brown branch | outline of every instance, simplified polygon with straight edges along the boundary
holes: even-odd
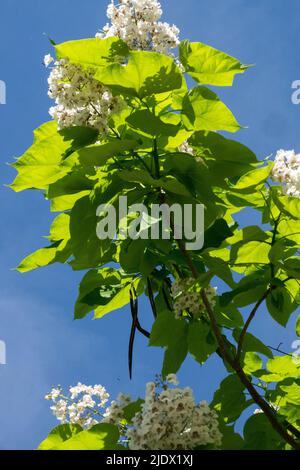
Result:
[[[235,360],[238,362],[240,362],[242,352],[243,344],[245,337],[250,325],[254,318],[259,308],[269,295],[276,287],[277,286],[273,286],[273,287],[268,288],[259,301],[258,301],[253,309],[250,314],[242,330],[238,341],[237,352]]]
[[[202,288],[201,296],[207,311],[211,323],[212,329],[218,343],[220,351],[224,359],[235,371],[240,380],[248,391],[253,399],[259,406],[262,410],[273,428],[293,449],[300,450],[300,446],[284,427],[277,419],[275,412],[259,393],[257,391],[243,370],[239,362],[232,358],[231,354],[227,349],[225,341],[219,328],[212,308],[205,292]],[[178,246],[188,265],[195,279],[198,279],[198,273],[189,254],[186,250],[184,242],[177,240]]]

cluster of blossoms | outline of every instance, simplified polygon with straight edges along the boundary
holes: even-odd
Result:
[[[100,410],[104,410],[110,396],[102,385],[96,385],[93,387],[78,383],[78,385],[69,388],[69,394],[65,396],[61,387],[53,388],[50,393],[46,395],[45,399],[53,402],[51,409],[56,418],[63,424],[66,423],[78,424],[83,428],[88,429],[98,423],[103,414]]]
[[[193,393],[190,388],[172,388],[167,384],[163,385],[162,390],[158,391],[158,384],[152,382],[147,384],[145,401],[140,412],[136,414],[133,420],[133,426],[127,430],[127,435],[129,442],[129,448],[132,450],[191,450],[201,446],[213,445],[215,447],[220,447],[222,440],[222,436],[219,430],[218,421],[216,413],[209,408],[208,404],[204,401],[199,404],[195,403]],[[167,377],[167,382],[172,383],[174,385],[178,384],[176,377],[172,375]]]
[[[129,396],[121,393],[116,400],[112,401],[104,413],[98,411],[107,404],[109,396],[104,387],[97,385],[93,387],[80,384],[74,387],[70,387],[69,396],[65,397],[60,387],[53,389],[45,399],[55,402],[51,408],[58,420],[64,423],[71,423],[78,424],[87,429],[100,422],[118,425],[121,432],[121,442],[126,445],[132,450],[191,450],[197,447],[211,445],[218,448],[221,444],[222,436],[219,430],[217,415],[204,400],[196,405],[192,390],[188,388],[176,388],[178,381],[174,374],[169,374],[164,383],[161,379],[147,384],[145,400],[141,406],[140,411],[136,413],[130,425],[124,425],[124,408],[133,402]]]
[[[272,172],[272,177],[275,182],[283,183],[283,193],[289,196],[300,197],[300,154],[296,154],[295,151],[291,151],[279,150],[276,155],[275,159],[275,163]]]
[[[200,292],[194,292],[191,290],[195,282],[194,278],[185,278],[187,279],[182,279],[176,282],[172,285],[171,291],[174,302],[173,307],[176,318],[180,318],[184,310],[187,310],[191,314],[195,316],[199,316],[206,313],[206,308],[203,302]],[[216,303],[216,288],[210,287],[205,288],[204,290],[209,301],[212,307],[214,307]]]
[[[50,108],[49,112],[52,118],[57,121],[60,128],[75,126],[87,126],[95,128],[101,133],[105,134],[108,130],[108,122],[111,114],[119,112],[122,108],[122,102],[120,98],[112,96],[109,90],[103,86],[100,82],[94,79],[94,71],[91,69],[85,70],[78,65],[69,63],[67,59],[62,59],[55,62],[48,79],[49,89],[48,95],[55,101],[56,105]],[[44,62],[47,64],[51,63],[51,56],[46,56]]]
[[[125,41],[128,45],[130,49],[155,51],[161,53],[168,54],[170,49],[176,48],[179,43],[179,29],[174,25],[159,21],[163,13],[160,3],[156,0],[120,0],[117,7],[112,0],[107,9],[107,15],[110,21],[103,29],[103,32],[97,33],[96,37],[105,38],[113,36],[118,37]]]
[[[85,70],[80,66],[69,63],[66,58],[55,62],[49,53],[43,60],[46,67],[53,63],[53,67],[48,80],[49,88],[49,97],[55,101],[55,105],[48,110],[52,118],[58,122],[59,129],[75,126],[88,126],[96,129],[102,134],[106,134],[108,130],[108,122],[111,115],[119,112],[122,108],[122,100],[118,97],[112,95],[109,90],[94,78],[95,73],[93,69]],[[178,37],[179,31],[176,27],[158,21],[162,14],[161,5],[155,0],[120,0],[120,4],[116,7],[113,1],[108,7],[107,14],[112,23],[104,27],[103,33],[97,33],[96,37],[107,38],[113,36],[119,37],[125,41],[131,49],[156,51],[162,53],[168,54],[170,49],[176,47],[179,42]]]

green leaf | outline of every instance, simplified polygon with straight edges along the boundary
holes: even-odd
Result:
[[[294,302],[292,297],[289,291],[284,287],[278,287],[272,291],[268,297],[266,302],[267,304],[268,310],[273,319],[281,325],[285,327],[286,326],[293,311],[297,308],[297,304]]]
[[[280,415],[284,416],[289,423],[299,425],[300,421],[300,406],[298,406],[287,404],[288,405],[281,406],[280,409]]]
[[[182,84],[182,74],[172,58],[164,55],[153,52],[139,51],[132,51],[130,54],[128,64],[124,65],[117,64],[113,64],[105,68],[99,70],[95,77],[103,84],[107,86],[115,92],[138,97],[141,99],[145,97],[170,91],[181,88]]]
[[[186,356],[188,351],[188,326],[184,319],[175,319],[174,314],[169,312],[161,312],[154,323],[151,333],[149,345],[154,346],[162,347],[166,348],[162,373],[164,377],[171,373],[175,373],[178,371]]]
[[[243,351],[248,352],[253,352],[260,353],[271,359],[273,358],[273,354],[271,350],[263,343],[251,333],[247,332],[245,336],[244,335],[243,346]],[[237,343],[238,342],[242,329],[235,329],[233,333],[233,336]]]
[[[98,220],[99,220],[96,214],[98,205],[91,202],[90,198],[87,195],[86,197],[79,199],[75,204],[71,212],[70,221],[71,245],[72,252],[74,256],[76,264],[72,266],[77,269],[87,269],[100,266],[107,262],[106,255],[109,251],[112,245],[112,240],[108,239],[102,240],[99,239],[96,232]]]
[[[95,145],[89,146],[79,150],[76,154],[78,155],[78,162],[84,167],[99,167],[105,164],[110,157],[116,156],[121,153],[128,151],[133,150],[139,146],[138,142],[131,140],[126,139],[124,140],[117,140],[109,142],[99,145]]]
[[[288,403],[300,406],[300,385],[294,382],[290,385],[280,385],[280,389],[285,392],[285,396],[284,397],[285,399]]]
[[[244,445],[244,442],[242,438],[239,434],[234,431],[234,426],[230,426],[225,424],[221,419],[220,421],[219,428],[222,435],[222,443],[221,450],[241,450]]]
[[[71,257],[72,251],[68,240],[61,242],[56,242],[48,247],[40,249],[26,257],[18,266],[16,269],[22,273],[28,272],[36,269],[50,265],[56,262],[64,263]]]
[[[280,235],[286,239],[290,240],[300,245],[300,220],[295,220],[285,217],[284,219],[283,216],[278,225],[277,230]]]
[[[140,183],[147,186],[151,186],[157,188],[162,188],[170,192],[181,195],[186,196],[190,196],[189,192],[184,185],[171,176],[166,176],[159,179],[155,179],[144,170],[121,170],[119,173],[119,177],[124,180],[134,183]]]
[[[216,316],[219,324],[230,328],[240,327],[244,325],[244,320],[242,315],[236,307],[231,303],[226,307],[221,307],[218,301],[215,310]]]
[[[58,59],[67,58],[73,63],[78,64],[86,68],[92,68],[96,70],[119,60],[125,57],[129,54],[129,49],[126,43],[120,39],[115,37],[111,37],[106,39],[93,38],[70,41],[55,46],[56,53]]]
[[[236,59],[210,46],[197,42],[192,43],[186,40],[181,43],[179,48],[180,52],[180,60],[184,67],[187,73],[199,83],[203,84],[219,86],[231,86],[236,74],[244,73],[248,66],[243,65]]]
[[[100,318],[113,311],[121,308],[128,304],[130,300],[130,289],[134,288],[139,293],[140,278],[134,278],[130,276],[122,275],[121,271],[111,268],[101,268],[103,269],[89,271],[84,277],[79,288],[79,295],[75,307],[75,318],[78,319],[85,317],[90,311],[95,311],[94,319]]]
[[[300,374],[300,364],[297,364],[293,357],[289,356],[278,356],[271,359],[267,362],[268,373],[264,373],[259,376],[260,380],[268,383],[271,382],[280,382],[288,378],[298,378]]]
[[[189,325],[188,336],[188,349],[190,354],[194,357],[196,361],[200,363],[201,365],[205,363],[208,358],[215,352],[217,348],[217,344],[211,331],[209,325],[201,321],[194,322]]]
[[[249,375],[253,373],[261,370],[263,366],[263,362],[261,358],[256,353],[252,352],[246,352],[243,362],[244,362],[243,367],[245,373]]]
[[[52,430],[46,439],[39,445],[38,450],[51,450],[55,449],[70,439],[74,436],[83,431],[82,427],[78,425],[70,424],[65,424],[58,426]]]
[[[77,200],[89,195],[94,187],[96,181],[88,177],[85,170],[79,170],[68,174],[54,183],[49,185],[47,193],[47,198],[51,200],[51,210],[55,212],[60,211],[69,210],[73,208]]]
[[[231,253],[230,260],[233,264],[238,265],[256,264],[269,265],[269,255],[271,247],[269,244],[258,241],[253,241],[245,242],[243,241],[236,244],[232,247]]]
[[[237,132],[241,127],[236,120],[232,113],[222,101],[218,97],[213,91],[201,86],[197,86],[183,99],[182,118],[183,124],[187,130],[196,130],[216,131],[221,130],[231,132]]]
[[[94,141],[96,137],[95,131],[88,128],[72,128],[58,131],[56,122],[52,121],[44,124],[34,132],[34,143],[23,156],[18,159],[12,166],[19,172],[11,187],[16,192],[31,188],[42,189],[46,189],[49,184],[53,183],[61,178],[71,171],[72,165],[72,159],[63,157],[70,155],[78,148]]]
[[[244,427],[244,435],[245,443],[244,450],[277,450],[285,444],[281,442],[279,434],[274,430],[266,417],[263,413],[257,413],[250,417],[246,423]]]
[[[205,240],[203,249],[212,248],[218,248],[222,243],[225,240],[229,237],[231,237],[233,233],[227,223],[224,219],[218,219],[209,229],[205,231]]]
[[[295,258],[290,258],[284,261],[284,269],[288,275],[296,279],[300,279],[300,259],[297,257],[293,257]]]
[[[232,163],[257,164],[257,159],[254,153],[246,146],[234,140],[226,138],[223,136],[214,132],[208,132],[198,131],[193,134],[189,141],[190,144],[196,147],[201,151],[203,158],[208,159],[212,159],[216,161],[219,166],[224,162],[227,166],[230,162]]]
[[[137,129],[147,134],[148,136],[157,137],[164,135],[175,138],[181,127],[176,124],[170,124],[165,122],[161,119],[145,108],[144,110],[138,110],[131,114],[126,120],[126,121],[132,128]]]
[[[237,420],[248,405],[244,394],[244,386],[239,380],[237,376],[233,375],[230,375],[221,382],[220,387],[215,393],[211,405],[217,412],[225,423],[231,423]]]
[[[234,188],[236,190],[241,190],[248,189],[248,190],[264,183],[269,177],[272,169],[273,163],[274,162],[269,162],[268,165],[258,169],[253,170],[242,176],[237,183]]]
[[[234,304],[237,306],[242,307],[249,305],[255,302],[260,299],[267,289],[268,283],[263,277],[259,277],[259,275],[254,276],[249,276],[242,278],[236,288],[231,291],[222,294],[219,299],[221,308],[226,307],[234,300]]]
[[[51,449],[53,450],[113,450],[120,449],[121,446],[118,445],[119,435],[119,431],[117,427],[111,424],[102,423],[104,424],[98,424],[94,426],[89,430],[85,430],[74,435],[69,439]]]
[[[140,412],[141,410],[142,405],[144,404],[144,400],[139,399],[134,402],[130,403],[130,404],[123,408],[123,414],[125,421],[126,419],[127,424],[131,425],[132,423],[132,421],[136,414]]]
[[[70,221],[70,215],[67,213],[62,213],[57,216],[54,220],[51,226],[49,239],[54,242],[56,241],[67,240],[70,238],[70,231],[69,227]]]
[[[290,196],[279,196],[275,197],[274,195],[274,201],[276,205],[279,209],[281,211],[285,214],[289,216],[293,219],[298,220],[300,219],[300,202],[299,198],[294,197]]]
[[[47,266],[56,262],[64,263],[68,260],[72,253],[70,243],[69,219],[70,220],[69,214],[59,214],[54,220],[51,227],[49,239],[53,242],[50,246],[40,249],[25,258],[16,269],[20,272],[23,273],[42,267]]]

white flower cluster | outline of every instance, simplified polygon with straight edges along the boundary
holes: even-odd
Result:
[[[157,384],[153,383],[147,384],[145,401],[140,412],[136,414],[133,420],[133,426],[127,430],[127,434],[130,450],[191,450],[201,446],[212,445],[215,447],[220,447],[222,440],[222,436],[219,430],[217,414],[209,408],[207,402],[203,401],[197,405],[195,402],[192,390],[188,388],[183,389],[179,388],[171,388],[167,385],[163,386],[162,391],[157,392]],[[167,382],[174,384],[178,383],[176,377],[172,376],[167,378]]]
[[[101,412],[105,407],[109,399],[109,395],[104,387],[100,385],[96,385],[93,387],[78,383],[78,386],[70,387],[68,396],[65,396],[61,387],[53,388],[50,393],[46,395],[45,399],[53,402],[51,409],[58,420],[62,423],[67,423],[78,424],[87,430],[99,422],[99,418],[103,416]]]
[[[122,108],[122,103],[120,98],[112,96],[108,89],[103,86],[95,79],[93,69],[85,70],[78,65],[69,63],[67,59],[56,61],[48,79],[49,89],[48,96],[55,100],[56,106],[50,108],[49,112],[52,118],[58,122],[59,128],[78,126],[87,126],[95,128],[104,135],[108,130],[108,121],[111,114],[119,112]],[[49,56],[45,56],[44,63],[49,65],[54,60]]]
[[[294,150],[290,151],[280,150],[276,153],[275,162],[272,172],[272,179],[276,182],[283,183],[283,191],[286,195],[295,197],[300,198],[300,154],[296,154]]]
[[[222,435],[219,430],[218,421],[216,412],[210,409],[207,402],[203,401],[199,404],[195,403],[193,393],[190,388],[174,388],[179,384],[175,374],[169,374],[164,382],[160,379],[156,382],[147,383],[145,401],[141,406],[141,410],[134,415],[131,426],[124,424],[124,410],[132,401],[131,397],[121,393],[117,399],[111,403],[104,413],[100,412],[108,402],[109,395],[102,385],[87,386],[80,383],[74,387],[70,387],[68,397],[64,396],[61,387],[54,388],[45,398],[55,403],[51,408],[60,422],[78,424],[87,429],[100,422],[113,424],[118,426],[122,437],[120,442],[128,445],[130,450],[191,450],[197,447],[211,445],[217,448],[221,445]]]
[[[112,401],[110,405],[106,410],[103,416],[104,417],[102,421],[106,423],[118,425],[123,418],[124,416],[124,408],[129,405],[132,401],[131,396],[126,394],[120,393],[117,398],[117,399]]]
[[[105,26],[102,33],[97,33],[96,37],[105,38],[113,36],[119,37],[127,43],[130,49],[154,51],[165,54],[169,54],[169,49],[176,48],[179,43],[179,29],[174,25],[159,21],[163,13],[160,3],[156,0],[119,0],[117,7],[112,0],[107,9],[107,15],[111,23]]]
[[[79,66],[69,63],[67,59],[56,61],[48,53],[43,60],[46,67],[53,63],[53,67],[48,80],[49,88],[49,96],[54,100],[56,105],[50,108],[49,112],[52,118],[57,121],[60,129],[75,126],[88,126],[96,129],[103,135],[108,132],[108,122],[111,115],[119,112],[122,108],[122,100],[118,97],[113,96],[107,88],[102,86],[94,77],[94,69],[86,70]],[[113,1],[109,4],[107,12],[108,17],[111,21],[111,25],[107,24],[104,28],[103,33],[97,33],[97,37],[105,38],[115,36],[122,38],[131,49],[156,51],[162,53],[168,54],[170,49],[175,48],[179,43],[179,31],[177,27],[158,21],[162,14],[161,5],[155,0],[120,0],[120,4],[116,7]]]
[[[195,316],[206,314],[206,308],[203,302],[200,292],[194,292],[191,290],[195,281],[193,278],[185,278],[187,279],[182,279],[176,282],[172,285],[171,291],[174,302],[173,306],[176,318],[180,318],[184,310],[187,310],[191,314]],[[216,293],[217,289],[210,286],[204,289],[204,290],[209,301],[212,307],[214,307],[216,303]]]

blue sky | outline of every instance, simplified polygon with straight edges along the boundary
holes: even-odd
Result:
[[[145,382],[151,380],[161,367],[162,354],[160,350],[148,348],[143,338],[138,338],[134,361],[134,377],[131,383],[128,378],[127,365],[127,346],[130,323],[130,315],[127,308],[101,320],[93,321],[89,318],[76,323],[72,318],[80,273],[73,273],[68,266],[55,266],[24,275],[11,270],[24,256],[43,245],[42,236],[46,235],[53,216],[41,194],[36,192],[14,193],[4,186],[13,180],[14,172],[6,163],[21,155],[32,142],[32,130],[48,119],[47,75],[42,64],[42,57],[51,50],[46,34],[58,42],[92,36],[105,22],[106,0],[53,0],[46,2],[35,0],[1,0],[0,13],[0,79],[7,83],[7,104],[0,107],[0,201],[1,232],[0,237],[0,338],[7,343],[7,366],[0,366],[0,449],[34,449],[56,423],[42,397],[54,384],[66,385],[81,381],[89,384],[100,383],[106,386],[113,396],[120,390],[138,395],[143,393]],[[221,49],[239,58],[242,62],[257,65],[237,79],[233,88],[218,90],[221,97],[232,109],[241,123],[249,128],[240,132],[236,138],[248,145],[262,158],[281,148],[300,150],[299,122],[300,107],[291,103],[291,83],[300,78],[298,54],[300,49],[299,23],[300,7],[298,0],[184,0],[164,0],[165,19],[181,27],[181,37],[200,41]],[[182,385],[192,384],[198,399],[210,399],[224,373],[214,358],[202,369],[191,358],[179,373]],[[292,342],[295,338],[293,317],[288,332],[280,328],[274,330],[266,312],[261,312],[254,325],[254,331],[274,347],[283,341],[285,349],[290,350]],[[144,303],[141,312],[146,326],[151,314]],[[249,223],[249,212],[243,221]]]

